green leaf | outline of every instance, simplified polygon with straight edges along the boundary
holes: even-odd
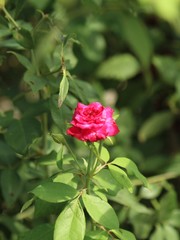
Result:
[[[47,224],[41,224],[43,225],[36,226],[31,230],[23,234],[24,236],[19,239],[20,240],[33,240],[31,239],[36,240],[52,240],[53,238],[53,225]]]
[[[138,239],[147,239],[154,226],[154,224],[157,220],[157,216],[156,212],[151,209],[145,209],[145,205],[143,210],[143,207],[139,208],[138,205],[133,205],[129,213],[129,219],[131,223],[133,226],[134,232],[136,235]]]
[[[14,152],[11,147],[4,142],[0,140],[0,164],[6,165],[10,165],[13,164],[16,160],[16,156]]]
[[[57,164],[56,163],[57,152],[55,151],[51,151],[53,152],[48,153],[50,154],[44,155],[41,157],[37,159],[37,163],[42,166],[45,166]]]
[[[35,201],[34,207],[35,205],[34,217],[35,219],[46,218],[46,217],[51,215],[53,214],[57,215],[57,213],[58,213],[64,209],[66,202],[58,203],[53,203],[47,202],[38,198],[36,198]]]
[[[44,10],[47,6],[50,1],[50,0],[39,1],[33,0],[29,0],[30,3],[35,9],[39,9]]]
[[[153,49],[152,43],[147,30],[145,26],[141,20],[137,17],[135,17],[129,14],[125,14],[127,15],[121,15],[120,20],[120,24],[122,28],[121,31],[122,32],[122,36],[139,59],[143,67],[148,68],[150,64],[152,55]]]
[[[6,169],[1,172],[1,177],[0,182],[3,196],[5,200],[8,207],[12,207],[14,203],[17,199],[18,198],[20,193],[21,193],[22,187],[22,183],[20,178],[18,174],[15,170]]]
[[[24,0],[16,0],[16,4],[15,15],[15,19],[16,19],[24,7],[26,3]]]
[[[136,239],[133,233],[130,232],[126,230],[122,229],[114,229],[110,231],[115,234],[119,239],[124,240],[136,240]]]
[[[6,48],[10,48],[11,50],[11,47],[14,51],[16,49],[17,50],[24,50],[24,49],[18,42],[13,39],[4,39],[6,40],[1,40],[0,43],[0,47]]]
[[[93,220],[100,224],[109,229],[115,229],[119,227],[119,222],[116,214],[113,208],[106,202],[102,200],[98,197],[86,194],[83,194],[82,196],[83,202],[87,211]]]
[[[177,26],[175,24],[176,19],[179,17],[179,1],[175,0],[169,1],[164,1],[162,0],[158,1],[141,1],[142,3],[144,2],[144,4],[148,3],[148,7],[153,10],[153,14],[155,14],[160,20],[161,18],[164,19],[166,21],[170,22],[170,23],[175,26],[173,27]]]
[[[180,228],[180,220],[179,222],[180,216],[180,209],[174,209],[171,213],[171,214],[168,220],[168,224],[175,227]]]
[[[101,240],[108,240],[108,235],[105,231],[99,230],[93,230],[95,231],[91,231],[87,232],[84,240],[98,240],[96,239]]]
[[[141,186],[140,192],[139,194],[140,198],[148,199],[152,199],[157,198],[160,194],[162,190],[162,186],[158,184],[149,184],[148,188],[142,187]]]
[[[140,69],[140,67],[138,61],[137,62],[136,58],[129,54],[123,54],[119,55],[116,55],[108,59],[101,64],[97,71],[97,76],[101,78],[110,79],[108,78],[122,81],[125,81],[133,77],[139,73]]]
[[[179,71],[179,65],[178,61],[174,58],[169,56],[161,56],[155,55],[153,59],[153,63],[161,77],[161,80],[166,83],[171,84],[169,85],[174,86],[178,77]],[[169,69],[169,71],[164,71],[164,69]]]
[[[20,212],[22,213],[24,211],[32,205],[34,201],[34,198],[32,198],[30,199],[24,203],[22,207]]]
[[[23,79],[31,88],[33,92],[36,92],[42,89],[43,89],[46,84],[46,80],[45,78],[41,76],[37,76],[32,70],[32,67],[31,70],[27,70],[24,75],[23,78]]]
[[[127,189],[132,193],[133,191],[133,187],[131,182],[126,173],[120,168],[113,165],[108,165],[108,167],[112,175],[121,186],[122,188],[126,188]]]
[[[60,109],[58,107],[58,99],[56,95],[52,97],[50,101],[50,107],[52,118],[54,122],[61,130],[61,131],[65,132],[67,128],[67,122],[68,124],[71,120],[72,116],[72,111],[66,104],[66,103],[62,105]]]
[[[102,146],[100,155],[100,159],[104,161],[104,162],[108,162],[110,158],[110,155],[107,149],[103,146]],[[94,143],[94,144],[97,150],[99,149],[99,145],[101,145],[97,142]]]
[[[164,225],[163,228],[164,232],[165,240],[173,239],[174,240],[179,240],[180,239],[179,236],[178,230],[177,230],[174,228],[168,225]]]
[[[138,202],[138,200],[135,195],[131,194],[127,189],[123,189],[117,192],[116,196],[109,196],[108,194],[108,198],[112,201],[117,202],[117,203],[125,206],[131,209],[135,209],[137,213],[138,212],[142,212],[149,213],[150,210],[145,207],[145,206]]]
[[[101,171],[96,174],[93,178],[94,181],[96,185],[100,188],[102,188],[106,190],[107,192],[108,190],[108,194],[115,195],[121,188],[118,183],[112,176],[109,170],[107,169],[102,169]]]
[[[13,32],[13,36],[18,43],[25,48],[30,49],[32,49],[34,45],[32,35],[31,37],[31,32],[28,30],[24,28],[19,29],[21,30],[16,30]]]
[[[12,51],[8,51],[8,53],[11,53],[16,56],[19,62],[27,69],[32,69],[33,67],[31,63],[28,58],[27,58],[23,55]]]
[[[127,173],[130,175],[134,176],[138,179],[146,186],[148,185],[147,182],[146,178],[140,173],[135,163],[129,159],[128,158],[120,157],[118,158],[117,158],[111,162],[111,164],[116,165],[122,168],[126,169]]]
[[[63,135],[64,134],[56,134],[52,133],[50,134],[54,141],[59,144],[65,144],[65,139]]]
[[[155,230],[152,235],[151,234],[150,240],[164,240],[164,232],[162,226],[158,225],[157,225]]]
[[[171,215],[171,214],[174,210],[178,208],[178,204],[176,192],[175,191],[171,189],[171,190],[162,196],[159,203],[160,203],[159,213],[159,217],[160,221],[164,221],[169,219]]]
[[[0,127],[4,128],[8,127],[11,122],[12,122],[13,118],[13,111],[8,111],[6,112],[1,114],[0,112]]]
[[[8,128],[6,133],[5,134],[5,138],[7,142],[17,153],[24,154],[27,150],[28,147],[32,142],[35,138],[39,137],[39,136],[41,132],[41,127],[39,121],[38,121],[35,119],[27,118],[29,119],[14,120],[10,125]],[[18,142],[17,140],[18,138]]]
[[[71,173],[65,172],[67,173],[61,173],[56,176],[53,180],[53,182],[58,182],[62,183],[69,184],[74,176],[74,175],[75,174]]]
[[[155,136],[156,136],[165,130],[169,128],[172,124],[174,117],[172,113],[173,112],[167,111],[163,111],[158,113],[157,113],[152,116],[143,123],[138,133],[138,136],[139,140],[143,142]]]
[[[29,229],[22,223],[14,217],[10,216],[8,215],[10,214],[1,214],[0,217],[0,224],[3,226],[10,232],[17,236],[16,234],[18,233],[22,233],[26,231],[26,233]],[[7,240],[7,238],[6,238],[2,240]],[[13,208],[12,212],[14,210]],[[19,237],[18,240],[20,240]]]
[[[58,105],[59,109],[60,108],[64,101],[68,93],[69,87],[69,81],[66,75],[64,74],[62,79],[60,83],[59,90]]]
[[[61,213],[58,217],[55,224],[54,237],[53,239],[56,240],[82,240],[84,239],[85,231],[85,218],[84,213],[80,204],[78,200],[76,199],[67,205],[66,207]]]
[[[57,182],[45,182],[38,186],[34,189],[31,191],[34,195],[42,200],[53,203],[55,203],[67,201],[72,199],[78,194],[77,190],[70,186],[66,184]]]

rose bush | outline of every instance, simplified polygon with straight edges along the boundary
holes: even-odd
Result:
[[[114,110],[109,107],[105,107],[101,105],[102,104],[98,102],[94,102],[88,105],[85,105],[81,103],[78,103],[74,113],[73,116],[71,123],[74,126],[70,127],[67,131],[67,135],[68,134],[82,141],[88,141],[93,142],[107,138],[108,136],[112,136],[116,135],[119,131],[119,129],[113,118],[113,114]]]

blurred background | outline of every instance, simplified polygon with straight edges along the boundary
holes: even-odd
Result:
[[[33,220],[33,207],[28,209],[24,215],[19,213],[23,204],[28,198],[27,192],[40,180],[54,173],[53,167],[46,169],[43,157],[49,157],[45,160],[53,160],[52,150],[58,148],[48,135],[49,131],[64,132],[67,127],[67,123],[71,120],[72,112],[78,101],[86,103],[94,101],[98,101],[115,109],[115,115],[119,115],[117,121],[121,132],[115,138],[113,144],[106,142],[112,158],[119,156],[131,158],[137,165],[140,170],[149,180],[152,190],[137,187],[137,198],[125,193],[114,201],[124,206],[116,206],[120,221],[122,225],[134,232],[138,239],[164,240],[169,239],[178,240],[180,228],[180,211],[179,207],[180,197],[180,53],[180,0],[38,0],[7,0],[5,6],[15,21],[15,24],[3,9],[0,13],[0,166],[1,182],[0,205],[0,239],[4,240],[19,239],[26,240],[31,238],[17,236],[40,222],[47,220],[42,209],[36,212],[35,220]],[[57,96],[62,75],[62,55],[71,78],[68,96],[60,109],[57,108]],[[72,146],[80,154],[84,154],[81,143],[70,140]]]

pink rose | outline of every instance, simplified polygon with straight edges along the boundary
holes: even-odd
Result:
[[[68,129],[67,130],[67,134],[68,134],[82,141],[88,141],[93,142],[107,138],[108,136],[112,136],[116,135],[119,131],[118,127],[114,120],[112,116],[114,111],[110,107],[106,107],[102,106],[99,102],[94,102],[86,106],[85,104],[79,103],[78,104],[73,115],[73,119],[72,119],[71,123],[73,126]]]

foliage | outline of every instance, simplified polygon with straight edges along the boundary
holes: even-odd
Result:
[[[179,37],[179,0],[166,1],[138,0],[64,0],[44,1],[0,0],[0,69],[1,73],[0,80],[0,204],[1,209],[0,222],[0,239],[5,240],[42,240],[95,239],[102,240],[113,239],[130,240],[139,239],[162,240],[171,239],[178,240],[180,231],[179,187],[180,161],[179,134],[180,114]],[[96,143],[89,145],[66,136],[66,130],[78,101],[85,104],[95,101],[100,101],[105,105],[115,108],[120,133],[110,141],[105,139],[103,147]],[[91,175],[86,181],[88,165]],[[98,159],[99,168],[94,168],[95,164]],[[90,156],[92,165],[87,162]]]

